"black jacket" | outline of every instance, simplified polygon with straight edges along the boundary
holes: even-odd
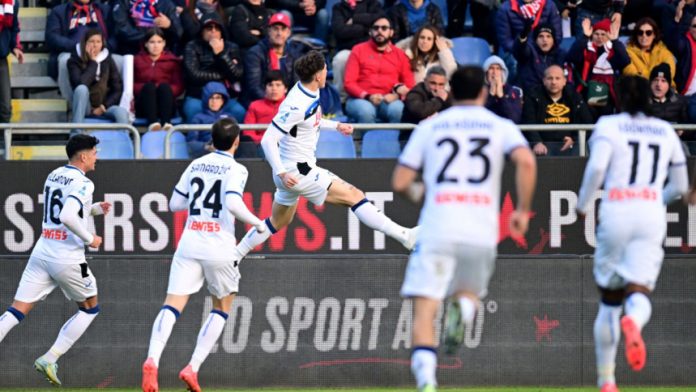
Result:
[[[411,123],[416,124],[428,117],[436,113],[451,107],[451,93],[448,97],[447,101],[443,101],[440,97],[436,97],[427,90],[424,81],[417,84],[407,93],[402,114],[401,123]]]
[[[667,93],[665,102],[659,102],[653,99],[650,100],[650,109],[653,116],[672,123],[685,123],[689,122],[687,108],[688,101],[685,97],[675,93],[672,89]],[[693,136],[696,132],[690,131],[682,135],[682,139],[693,140]],[[684,136],[686,135],[690,136],[687,138]]]
[[[405,5],[398,3],[389,9],[388,14],[390,20],[394,31],[392,41],[397,42],[411,35],[407,9]],[[432,2],[426,6],[426,19],[424,23],[434,26],[444,35],[444,24],[441,12],[438,6]]]
[[[231,34],[231,39],[239,46],[243,53],[248,49],[255,45],[266,36],[266,32],[268,21],[272,15],[273,11],[267,8],[262,4],[258,6],[250,4],[247,0],[239,5],[235,7],[230,16],[229,23],[229,30]],[[257,36],[250,33],[250,30],[259,30],[262,36]]]
[[[268,39],[264,38],[259,43],[248,50],[244,58],[244,71],[245,75],[244,79],[243,100],[245,104],[264,97],[265,93],[265,88],[264,81],[266,74],[270,68],[270,60],[269,55],[270,45]],[[298,41],[288,40],[285,47],[284,56],[281,60],[281,67],[280,71],[283,75],[286,86],[289,90],[296,83],[298,79],[294,72],[293,66],[295,61],[310,49]]]
[[[80,58],[74,49],[67,64],[71,86],[74,89],[80,85],[84,85],[88,87],[90,94],[90,103],[93,108],[102,105],[107,109],[111,106],[119,104],[123,90],[123,85],[120,73],[111,55],[101,62],[99,66],[100,73],[98,81],[96,76],[98,66],[97,62],[91,60],[86,63]]]
[[[236,96],[237,92],[229,88],[237,82],[241,82],[243,70],[238,46],[230,41],[225,41],[223,51],[216,55],[213,51],[209,44],[201,39],[197,39],[189,42],[186,46],[184,56],[184,67],[186,79],[186,95],[195,98],[200,98],[202,93],[202,89],[205,84],[212,81],[221,82],[227,86],[231,96]]]
[[[112,15],[114,23],[115,33],[118,43],[118,54],[136,54],[140,51],[145,34],[148,28],[136,26],[133,19],[130,16],[130,2],[127,0],[116,0],[113,9]],[[155,8],[158,13],[166,15],[171,20],[171,26],[164,30],[166,37],[167,47],[174,52],[178,53],[177,45],[183,33],[183,29],[179,17],[176,13],[176,5],[170,0],[158,0]]]
[[[587,106],[580,95],[568,86],[564,88],[562,96],[558,101],[554,103],[545,90],[544,86],[538,86],[525,95],[522,117],[522,124],[586,124],[594,122],[592,116]],[[566,135],[577,139],[576,132],[560,131],[543,132],[533,131],[526,131],[525,136],[532,145],[539,142],[561,142]]]
[[[352,10],[346,1],[342,1],[334,5],[332,12],[331,28],[336,39],[336,51],[347,49],[351,49],[354,45],[366,41],[369,37],[369,30],[375,16],[381,12],[381,4],[376,0],[364,0],[356,2],[356,8]],[[349,25],[345,23],[351,18],[353,22]]]

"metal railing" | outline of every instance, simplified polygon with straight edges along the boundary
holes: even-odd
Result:
[[[137,129],[132,124],[108,123],[0,123],[0,129],[4,129],[5,160],[10,160],[13,134],[27,134],[31,135],[54,134],[66,134],[74,129],[97,130],[127,130],[131,135],[133,141],[134,155],[135,159],[141,159],[140,134]]]

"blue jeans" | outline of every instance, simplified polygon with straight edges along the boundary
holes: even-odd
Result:
[[[187,123],[191,123],[195,115],[203,111],[202,99],[186,96],[183,107],[183,113]],[[242,105],[235,99],[229,99],[223,109],[226,113],[231,113],[238,123],[243,123],[246,111]]]
[[[346,104],[346,114],[357,123],[376,123],[378,119],[382,122],[395,123],[400,123],[404,105],[401,100],[396,100],[388,104],[384,102],[377,106],[373,105],[370,101],[363,99],[349,98]]]
[[[83,123],[86,116],[91,115],[92,110],[88,87],[84,85],[80,85],[73,91],[72,114],[72,122],[77,123]],[[107,118],[116,123],[129,124],[129,116],[127,111],[123,108],[117,105],[111,105],[102,116]]]

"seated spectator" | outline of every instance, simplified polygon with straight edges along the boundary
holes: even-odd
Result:
[[[651,18],[644,18],[637,23],[629,39],[626,49],[631,62],[623,70],[623,75],[636,75],[648,79],[650,73],[653,68],[660,64],[665,63],[670,66],[670,74],[674,74],[676,68],[674,56],[667,47],[661,40],[660,30],[655,21]]]
[[[446,70],[448,78],[457,68],[457,64],[451,49],[452,45],[451,41],[441,36],[436,28],[429,25],[425,25],[418,30],[414,35],[399,42],[396,46],[402,49],[410,60],[411,69],[414,75],[414,79],[415,83],[423,82],[426,72],[432,66],[440,66]]]
[[[164,32],[160,29],[155,27],[146,31],[144,49],[134,57],[134,91],[136,116],[147,119],[148,130],[171,129],[171,122],[175,112],[175,98],[183,94],[184,89],[182,63],[180,59],[165,49]]]
[[[201,28],[201,19],[204,15],[214,13],[218,14],[223,21],[227,20],[225,13],[220,2],[216,0],[189,0],[186,7],[179,16],[183,32],[181,40],[181,44],[184,46],[189,42],[199,37]]]
[[[229,29],[231,36],[231,40],[237,44],[240,48],[243,59],[247,50],[260,42],[266,35],[266,29],[269,20],[272,15],[272,10],[265,7],[263,0],[245,0],[235,7],[231,13],[229,21]]]
[[[388,10],[388,16],[391,21],[392,28],[394,32],[393,37],[394,42],[399,41],[413,35],[422,27],[426,25],[430,25],[437,29],[438,36],[444,33],[444,23],[441,11],[437,4],[429,0],[400,0]]]
[[[576,39],[567,56],[567,61],[573,64],[574,69],[578,76],[575,81],[577,91],[584,95],[585,99],[595,118],[605,114],[614,113],[616,100],[614,88],[616,76],[630,63],[630,59],[623,44],[618,39],[618,26],[612,26],[609,20],[605,19],[591,26],[588,18],[583,23],[585,39]]]
[[[513,54],[518,64],[518,81],[520,85],[525,92],[542,84],[545,70],[551,65],[563,65],[565,57],[565,53],[560,49],[555,39],[555,32],[552,25],[546,24],[540,24],[533,31],[533,36],[531,40],[528,37],[531,31],[531,24],[528,23],[515,42],[513,49]]]
[[[119,54],[135,54],[139,52],[147,29],[153,27],[159,27],[165,32],[167,41],[173,51],[178,52],[177,45],[183,33],[183,29],[176,11],[176,5],[170,0],[114,0],[113,12],[114,30],[117,41],[117,50]]]
[[[209,82],[221,82],[228,88],[228,97],[225,110],[231,113],[236,120],[241,123],[245,114],[244,108],[234,99],[230,97],[237,94],[239,81],[241,82],[243,71],[240,61],[239,52],[237,45],[225,39],[225,31],[220,16],[214,13],[203,16],[201,20],[202,24],[201,37],[189,42],[186,46],[184,57],[184,67],[186,79],[186,96],[183,109],[186,120],[190,122],[203,108],[201,101],[202,93],[202,87]]]
[[[268,72],[265,78],[265,94],[264,98],[254,101],[250,104],[244,120],[244,124],[270,124],[273,118],[277,113],[280,105],[287,91],[283,76],[278,70],[273,70]],[[242,130],[240,147],[237,154],[238,157],[252,157],[263,156],[262,150],[260,145],[265,129],[261,130]]]
[[[191,122],[193,124],[211,124],[222,118],[234,117],[233,113],[226,110],[226,104],[229,99],[229,95],[226,86],[219,82],[209,82],[203,87],[202,94],[202,104],[201,111],[195,115]],[[186,134],[190,155],[194,158],[199,157],[207,152],[214,151],[212,144],[212,137],[210,131],[191,131]]]
[[[67,62],[75,48],[80,42],[87,30],[97,28],[101,30],[106,40],[106,46],[113,55],[116,49],[116,39],[113,33],[113,27],[109,25],[110,19],[110,8],[105,4],[88,0],[74,0],[57,6],[50,11],[46,20],[45,37],[47,46],[50,52],[48,63],[48,74],[57,81],[62,96],[69,100],[73,94],[67,69]]]
[[[517,69],[516,61],[512,55],[514,43],[521,32],[525,29],[525,25],[531,23],[531,31],[540,25],[549,25],[553,27],[554,37],[555,42],[561,42],[562,38],[561,21],[558,10],[553,1],[539,0],[510,0],[503,3],[498,11],[495,24],[500,56],[504,59],[509,70],[511,80],[515,80]]]
[[[20,64],[24,62],[24,55],[19,40],[19,22],[18,15],[20,3],[16,1],[13,3],[8,4],[8,9],[3,8],[3,12],[0,12],[0,123],[10,123],[12,116],[12,98],[10,72],[9,60],[8,56],[13,53]],[[4,133],[0,138],[1,143],[4,139]],[[4,154],[9,154],[6,150]]]
[[[386,122],[395,123],[400,122],[404,105],[402,101],[415,83],[408,58],[403,51],[392,44],[390,40],[393,34],[389,19],[383,16],[378,16],[371,26],[370,40],[354,46],[347,62],[345,78],[345,89],[349,96],[346,106],[346,114],[359,123],[375,123],[379,119]]]
[[[696,42],[696,14],[687,14],[684,10],[686,5],[684,1],[680,1],[675,12],[674,18],[667,18],[664,27],[665,32],[664,36],[665,42],[670,50],[675,56],[677,60],[676,65],[676,72],[674,76],[677,92],[686,97],[688,101],[688,113],[690,121],[696,122],[696,88],[696,67],[696,62],[693,60],[696,53],[693,49]]]
[[[416,124],[425,119],[435,115],[439,112],[449,108],[452,104],[452,98],[447,90],[448,84],[447,72],[440,66],[434,66],[428,69],[424,81],[418,83],[410,90],[406,96],[403,113],[401,120],[402,123],[411,123]],[[400,132],[400,139],[404,140],[408,140],[412,131],[409,130]]]
[[[523,92],[519,87],[511,85],[507,83],[508,75],[508,70],[504,62],[500,57],[493,55],[488,58],[483,64],[483,68],[486,73],[486,83],[488,87],[489,94],[486,102],[485,107],[499,116],[509,119],[516,123],[519,123],[522,111]]]
[[[562,68],[557,65],[551,65],[546,69],[543,85],[531,90],[526,96],[523,108],[522,123],[527,124],[585,124],[594,122],[591,115],[581,96],[566,85],[567,81]],[[575,145],[577,140],[577,132],[561,131],[540,132],[536,131],[528,131],[524,133],[536,155],[578,155],[578,149]]]
[[[689,122],[687,110],[687,99],[675,92],[671,86],[673,84],[670,66],[666,63],[662,63],[653,68],[650,74],[651,100],[650,101],[651,114],[656,117],[672,123],[685,123]],[[682,141],[687,144],[692,154],[696,151],[696,132],[692,131],[677,131]]]
[[[119,70],[111,56],[109,50],[105,47],[102,33],[100,29],[90,29],[85,33],[80,44],[73,52],[67,64],[72,88],[74,89],[72,104],[72,123],[83,123],[85,116],[98,117],[105,117],[117,123],[129,123],[129,116],[127,111],[119,105],[123,89],[123,85]]]
[[[335,38],[336,44],[336,53],[332,59],[333,83],[341,94],[341,98],[345,101],[346,95],[343,83],[346,63],[350,54],[351,49],[357,44],[365,41],[370,38],[369,33],[370,27],[376,15],[381,14],[381,6],[378,0],[343,0],[333,6],[331,25],[331,29]]]
[[[283,10],[292,15],[292,22],[295,27],[300,27],[305,28],[312,32],[314,37],[326,41],[328,36],[329,22],[328,17],[328,13],[325,8],[326,4],[326,0],[270,0],[266,3],[268,7],[275,10]]]
[[[298,80],[294,70],[294,62],[308,50],[302,43],[289,39],[291,34],[291,22],[289,16],[283,13],[276,13],[270,18],[269,23],[268,37],[263,39],[256,45],[247,51],[244,60],[244,102],[249,103],[265,96],[265,76],[271,70],[279,70],[283,76],[286,86],[293,86]]]

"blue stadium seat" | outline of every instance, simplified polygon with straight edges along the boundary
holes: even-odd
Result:
[[[133,144],[127,131],[115,130],[95,130],[87,132],[91,135],[99,139],[99,143],[97,147],[99,152],[97,157],[100,159],[132,159],[135,157]]]
[[[362,158],[395,158],[399,156],[401,151],[399,136],[400,132],[397,130],[369,130],[363,135],[362,150]]]
[[[164,131],[151,131],[144,134],[141,139],[141,149],[142,157],[146,159],[164,159],[164,143],[166,132]],[[190,159],[185,136],[179,132],[174,132],[170,139],[171,159]]]
[[[113,121],[105,117],[85,117],[83,121],[84,123],[101,124],[109,124],[113,123]]]
[[[356,154],[355,147],[351,136],[345,136],[334,130],[324,130],[320,132],[316,152],[317,158],[355,158]]]
[[[477,65],[482,66],[484,62],[491,54],[490,47],[487,41],[483,39],[474,37],[460,37],[452,39],[453,45],[452,51],[456,61],[460,65]]]
[[[145,126],[149,125],[146,119],[144,118],[135,118],[135,119],[132,125],[137,127],[140,126]],[[180,117],[176,117],[172,118],[171,123],[173,125],[178,125],[183,123],[183,119]]]
[[[629,44],[628,43],[630,36],[619,36],[618,40],[624,44],[625,46]]]

